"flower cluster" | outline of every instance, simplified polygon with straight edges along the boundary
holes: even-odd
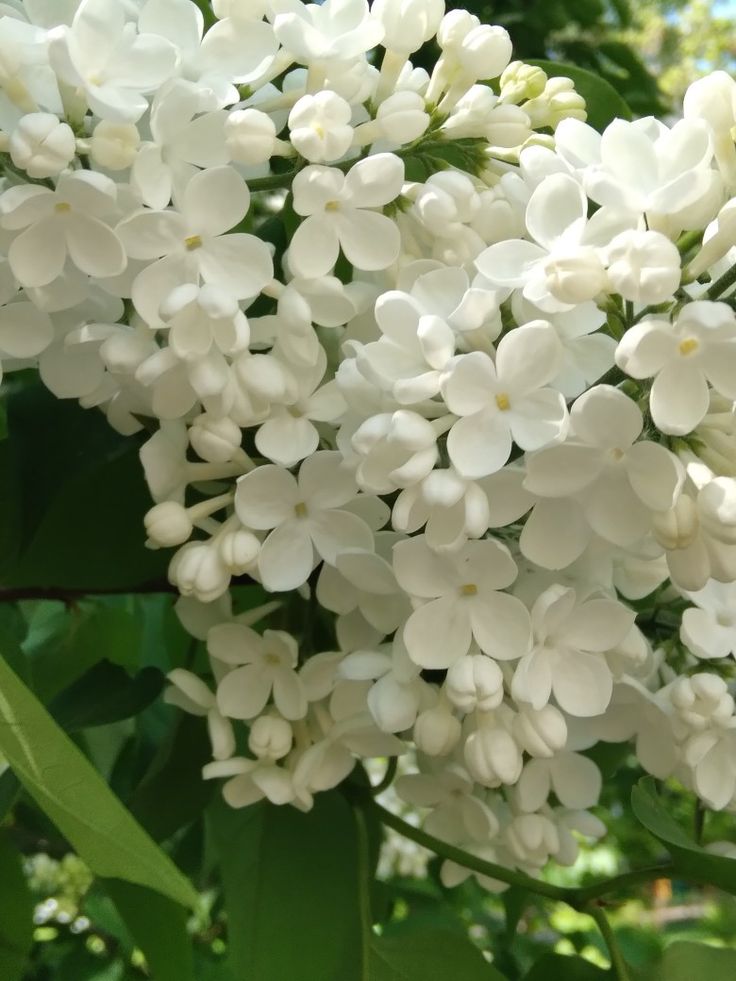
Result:
[[[344,781],[359,759],[406,756],[395,791],[426,814],[427,831],[472,853],[537,875],[547,861],[574,862],[579,835],[597,838],[606,829],[594,814],[602,777],[587,751],[599,741],[634,741],[641,766],[658,777],[674,775],[713,808],[736,807],[736,721],[729,660],[736,655],[736,146],[736,82],[719,72],[690,86],[680,122],[614,120],[601,135],[586,124],[585,103],[568,80],[513,60],[508,33],[434,0],[363,0],[212,0],[213,27],[192,0],[5,0],[0,19],[0,139],[5,173],[0,194],[0,355],[5,371],[35,365],[52,393],[100,409],[124,435],[155,425],[140,454],[154,504],[145,519],[149,547],[173,549],[169,570],[183,624],[208,647],[210,674],[173,670],[167,700],[208,719],[213,760],[205,769],[234,808],[262,799],[309,809],[315,795]],[[257,610],[237,611],[231,580],[259,582],[275,599]],[[433,38],[441,52],[431,74],[412,64],[411,55]],[[470,873],[446,861],[442,879],[454,885]]]

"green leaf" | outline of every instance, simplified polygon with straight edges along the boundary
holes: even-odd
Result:
[[[201,769],[211,759],[205,719],[182,713],[170,738],[161,748],[149,771],[139,785],[129,802],[131,812],[156,841],[163,841],[199,816],[210,801],[215,789],[213,782],[202,780]]]
[[[672,857],[676,871],[694,882],[711,884],[736,895],[736,860],[710,853],[695,843],[673,818],[657,792],[653,777],[646,776],[632,790],[631,801],[634,814],[647,829],[664,844]]]
[[[23,872],[19,853],[11,846],[6,836],[0,834],[0,977],[5,981],[19,981],[23,976],[33,940],[33,913],[34,903]]]
[[[228,923],[229,944],[233,981],[359,981],[361,933],[358,896],[358,860],[356,827],[350,804],[335,791],[317,795],[313,809],[305,814],[289,806],[277,807],[263,802],[235,812],[218,799],[210,809],[211,828],[221,866]]]
[[[179,905],[149,889],[117,880],[108,880],[104,885],[137,945],[143,952],[154,981],[195,981],[192,941],[187,931],[185,911]]]
[[[593,73],[570,64],[553,62],[545,60],[532,59],[527,62],[542,68],[549,77],[568,77],[573,81],[577,91],[586,101],[589,125],[600,132],[615,118],[630,120],[632,116],[630,108],[612,85],[597,75]]]
[[[0,776],[0,824],[6,815],[14,805],[20,791],[20,784],[17,778],[11,769],[6,769]]]
[[[27,791],[94,872],[101,876],[121,879],[149,887],[184,905],[194,906],[197,902],[196,892],[171,861],[156,845],[109,789],[100,776],[35,697],[0,658],[0,750]]]
[[[706,978],[710,981],[732,981],[736,975],[736,951],[690,942],[679,941],[668,945],[659,964],[651,977],[651,981],[692,981]]]
[[[589,961],[577,956],[568,956],[554,953],[550,953],[542,956],[525,976],[523,981],[604,981],[611,978],[610,973],[596,966]]]
[[[101,412],[85,410],[71,400],[57,400],[38,383],[9,396],[7,404],[10,436],[0,444],[0,575],[6,588],[118,589],[122,591],[165,577],[169,555],[163,551],[150,551],[143,546],[143,516],[152,504],[144,479],[135,440],[115,433]],[[12,561],[6,560],[7,552],[12,553]]]
[[[160,694],[164,684],[164,675],[157,668],[145,668],[132,678],[123,668],[103,659],[58,695],[49,706],[49,711],[56,721],[68,732],[75,732],[84,728],[109,724],[135,716],[149,706]]]
[[[407,928],[389,936],[374,937],[371,947],[370,981],[451,981],[504,981],[504,976],[488,963],[478,949],[467,939],[451,931],[442,929],[424,930],[412,929],[407,923]]]

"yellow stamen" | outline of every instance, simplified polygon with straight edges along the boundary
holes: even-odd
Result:
[[[307,506],[302,502],[300,502],[295,505],[294,510],[297,517],[305,517],[307,514]]]
[[[686,356],[694,352],[699,346],[698,340],[694,338],[687,338],[680,342],[678,346],[678,349],[681,355]]]
[[[55,205],[55,212],[59,214],[67,213],[71,211],[71,205],[66,202],[60,202]]]
[[[327,202],[325,206],[325,210],[329,212],[334,212],[340,209],[340,202],[333,200]]]
[[[460,589],[461,595],[468,596],[472,596],[477,595],[478,590],[476,585],[472,583],[469,583],[462,585]]]
[[[495,395],[495,399],[498,409],[502,411],[506,411],[510,409],[510,401],[508,395],[505,393],[499,393]]]
[[[185,238],[184,242],[187,250],[189,251],[193,251],[202,247],[202,238],[198,235],[192,235]]]

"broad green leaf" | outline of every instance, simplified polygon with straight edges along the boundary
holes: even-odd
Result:
[[[4,981],[18,981],[22,978],[33,940],[33,913],[34,903],[23,872],[19,853],[12,846],[5,835],[0,834],[0,978]]]
[[[112,793],[96,771],[34,696],[0,657],[0,749],[26,790],[93,871],[100,876],[118,878],[151,888],[186,906],[196,904],[197,896],[191,885]]]
[[[695,882],[711,884],[736,895],[736,860],[710,853],[695,843],[677,823],[671,815],[657,793],[656,785],[652,777],[643,777],[632,790],[631,803],[635,815],[646,828],[665,845],[672,857],[676,871]]]
[[[545,60],[531,59],[527,63],[541,67],[549,77],[567,77],[572,80],[578,93],[585,99],[588,113],[587,123],[600,132],[615,118],[630,120],[632,116],[630,108],[612,85],[597,75],[593,73],[570,64],[553,62]]]
[[[542,956],[525,976],[523,981],[604,981],[611,978],[611,974],[581,957],[550,953]]]
[[[371,947],[370,970],[370,981],[452,981],[504,981],[504,976],[488,963],[478,949],[467,939],[451,931],[442,929],[416,930],[407,925],[405,929],[387,936],[374,937]]]
[[[5,769],[0,775],[0,824],[13,806],[20,792],[20,784],[17,778],[11,769]]]
[[[186,914],[182,907],[163,896],[146,888],[117,880],[108,880],[104,886],[135,941],[145,956],[152,978],[156,981],[195,981],[192,942],[186,927]]]
[[[358,860],[356,826],[350,805],[336,791],[317,795],[313,810],[306,814],[288,806],[279,807],[262,803],[235,812],[218,799],[210,809],[211,829],[220,860],[228,922],[228,937],[233,981],[360,981],[362,960],[358,892]]]
[[[736,950],[716,948],[708,945],[690,942],[678,941],[667,946],[660,962],[654,971],[651,981],[696,981],[696,979],[707,979],[707,981],[732,981],[736,976]]]
[[[135,716],[149,706],[160,694],[164,684],[164,675],[157,668],[145,668],[132,678],[123,668],[103,659],[74,682],[56,697],[49,706],[49,711],[56,721],[68,732],[75,732],[84,728],[109,724]]]

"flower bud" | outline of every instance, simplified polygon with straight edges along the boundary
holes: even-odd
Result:
[[[382,44],[387,50],[399,52],[409,55],[419,48],[434,35],[439,26],[445,11],[445,0],[374,0],[371,9],[371,14],[382,22],[385,32]]]
[[[115,171],[125,169],[133,165],[140,143],[140,135],[136,126],[130,123],[117,123],[102,119],[95,128],[89,142],[89,151],[91,159],[99,166]]]
[[[226,148],[232,160],[241,164],[256,165],[265,163],[274,155],[277,141],[275,124],[267,114],[257,109],[247,108],[231,112],[226,121],[224,128]]]
[[[293,737],[291,725],[285,719],[270,715],[263,715],[251,722],[248,745],[252,753],[260,759],[266,759],[274,761],[281,759],[289,753],[291,749]]]
[[[62,123],[53,113],[29,113],[21,118],[9,141],[9,151],[13,164],[27,173],[29,177],[37,179],[58,176],[74,158],[76,153],[76,142],[73,131],[67,123]]]
[[[442,19],[437,32],[437,42],[442,51],[455,51],[461,44],[470,31],[479,26],[479,18],[462,9],[448,11]]]
[[[520,747],[533,757],[550,758],[557,752],[564,748],[567,740],[567,727],[564,716],[555,706],[548,704],[538,711],[525,706],[514,719],[512,732]]]
[[[222,536],[219,540],[220,557],[225,566],[232,575],[242,575],[251,567],[257,558],[260,551],[260,543],[257,537],[245,529],[238,529]]]
[[[464,749],[464,759],[469,772],[476,781],[487,787],[497,787],[502,784],[512,785],[518,780],[522,770],[522,755],[513,737],[503,728],[490,725],[483,725],[468,737]]]
[[[210,602],[216,599],[226,591],[231,577],[223,563],[217,547],[209,542],[187,542],[173,558],[169,566],[169,579],[184,596],[193,595],[202,602]]]
[[[193,530],[193,525],[185,506],[173,501],[166,501],[156,505],[148,511],[144,518],[144,524],[151,546],[156,547],[172,547],[180,545],[188,540]]]
[[[462,72],[469,78],[476,80],[497,78],[508,65],[512,54],[512,44],[509,34],[503,27],[484,24],[480,24],[467,33],[455,53]]]
[[[588,247],[580,246],[572,248],[565,254],[562,250],[556,251],[545,263],[546,287],[550,294],[561,302],[573,305],[585,302],[592,299],[606,287],[606,274],[602,263],[595,249]]]
[[[231,461],[237,450],[240,449],[242,436],[241,430],[233,420],[226,416],[218,418],[207,413],[204,413],[195,418],[189,431],[189,439],[193,448],[203,461],[215,463],[225,463]]]
[[[441,702],[436,705],[420,713],[415,722],[413,732],[414,741],[418,749],[429,756],[445,756],[450,754],[457,744],[461,735],[461,724],[452,714],[448,707]]]
[[[608,278],[613,292],[617,292],[627,300],[642,304],[659,304],[670,298],[679,286],[681,274],[680,257],[677,247],[661,233],[654,231],[642,231],[631,229],[621,233],[612,240],[608,249]]]
[[[467,713],[475,710],[490,711],[502,702],[504,693],[502,672],[495,661],[483,654],[476,654],[462,657],[449,668],[445,684],[445,690],[448,697],[455,706]]]
[[[425,133],[431,119],[425,110],[424,99],[417,93],[404,90],[396,92],[383,101],[377,111],[376,120],[380,127],[382,138],[396,144],[406,144],[415,140]]]
[[[517,104],[523,101],[538,97],[543,93],[548,79],[546,73],[539,67],[526,64],[518,60],[510,63],[500,77],[500,99],[506,104]]]
[[[564,77],[556,77],[548,79],[543,93],[539,96],[526,102],[522,107],[530,119],[533,130],[548,126],[555,128],[564,118],[576,118],[584,121],[587,117],[584,98],[574,90],[574,84],[571,79]]]
[[[682,494],[673,508],[667,511],[652,513],[653,530],[656,539],[663,548],[671,550],[688,548],[695,540],[699,530],[699,523],[696,503],[688,494]]]

